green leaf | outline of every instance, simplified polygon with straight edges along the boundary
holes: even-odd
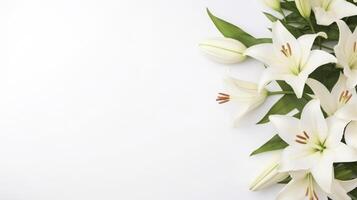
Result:
[[[349,193],[348,194],[352,199],[353,200],[357,200],[357,188],[355,189]]]
[[[266,143],[260,147],[252,153],[251,152],[251,156],[262,153],[272,151],[283,149],[287,147],[288,145],[285,141],[280,138],[279,135],[276,135],[272,138]]]
[[[331,90],[336,83],[340,75],[341,69],[338,68],[334,65],[336,64],[329,64],[320,67],[315,70],[309,77],[317,80],[323,84],[330,90]]]
[[[290,175],[288,178],[287,176],[287,178],[280,182],[278,183],[281,184],[288,184],[292,179]]]
[[[258,44],[265,43],[271,43],[271,39],[264,38],[258,39],[252,36],[244,31],[240,28],[215,16],[207,9],[208,14],[211,19],[219,31],[226,37],[238,40],[248,47]]]
[[[258,123],[259,124],[269,123],[269,116],[278,114],[279,115],[285,115],[289,113],[295,109],[302,111],[305,105],[309,102],[310,98],[305,95],[304,96],[303,98],[299,99],[294,95],[284,95],[269,111]],[[285,91],[292,91],[292,88],[284,82],[280,81],[278,81],[278,83],[284,92]]]
[[[275,22],[279,20],[278,18],[268,13],[264,12],[263,13],[271,22]]]
[[[343,163],[335,164],[334,170],[335,172],[335,178],[339,180],[344,180],[342,181],[351,180],[357,178],[357,162],[354,162],[350,163]]]

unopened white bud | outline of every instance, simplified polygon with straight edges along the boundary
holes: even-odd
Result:
[[[227,64],[232,64],[242,62],[247,57],[244,55],[245,49],[246,51],[246,46],[240,42],[236,40],[228,38],[212,38],[214,39],[209,39],[200,43],[199,45],[200,49],[216,61]]]
[[[295,1],[297,8],[299,11],[302,17],[306,18],[306,19],[310,17],[311,13],[311,4],[310,0],[295,0]]]
[[[276,11],[281,12],[281,4],[280,0],[263,0],[263,3],[268,7]]]

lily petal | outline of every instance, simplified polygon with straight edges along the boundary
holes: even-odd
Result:
[[[352,179],[354,180],[344,181],[338,181],[344,189],[345,191],[349,192],[353,190],[357,187],[357,179]]]
[[[312,50],[308,59],[301,73],[308,75],[312,73],[314,71],[320,66],[330,63],[337,63],[337,59],[332,55],[324,51],[320,50]]]
[[[319,137],[320,141],[322,141],[327,138],[328,128],[327,124],[320,107],[320,101],[318,100],[311,100],[305,107],[302,112],[301,118],[301,122],[303,130],[307,132],[309,134],[317,134]]]
[[[311,170],[311,172],[314,178],[317,183],[325,192],[330,193],[331,191],[332,186],[332,182],[334,178],[334,173],[333,168],[332,161],[330,156],[322,156],[320,160]]]
[[[348,145],[356,149],[357,149],[357,121],[354,121],[349,124],[348,125],[345,132],[345,140]]]
[[[344,132],[348,122],[346,120],[342,120],[336,117],[333,116],[326,119],[328,126],[328,137],[325,144],[326,145],[330,148],[332,148],[338,146],[341,142]]]
[[[291,86],[295,93],[298,98],[302,98],[304,89],[305,88],[305,84],[308,77],[307,75],[301,74],[297,76],[291,75],[286,75],[285,79],[283,80],[287,81],[285,82]]]
[[[332,189],[330,194],[328,196],[334,200],[351,200],[351,196],[350,198],[347,193],[348,191],[342,186],[341,182],[340,182],[336,180],[334,180],[333,183]]]
[[[299,180],[294,180],[290,181],[290,183],[286,185],[282,191],[278,194],[277,199],[278,200],[291,200],[292,198],[292,197],[297,200],[303,200],[307,197],[305,196],[306,192],[306,188],[308,187],[308,183],[306,179],[301,179]]]
[[[323,84],[316,80],[311,78],[307,80],[307,85],[311,88],[314,93],[316,98],[320,100],[321,104],[321,106],[326,113],[330,116],[331,116],[336,112],[337,108],[335,101],[333,101],[333,98],[330,92]]]
[[[357,15],[357,8],[355,5],[344,0],[335,0],[331,6],[331,12],[333,12],[336,16],[337,19],[341,19],[345,17]]]
[[[318,163],[322,155],[318,152],[311,152],[311,148],[310,148],[305,145],[295,145],[293,146],[288,146],[288,147],[284,149],[282,156],[281,164],[279,170],[282,172],[291,171],[302,170],[306,170],[310,169]]]
[[[277,66],[276,61],[276,56],[273,50],[274,50],[273,44],[269,43],[267,43],[263,44],[255,45],[249,48],[245,51],[245,55],[249,56],[255,59],[260,61],[265,64],[269,66],[269,67],[273,67]]]
[[[341,144],[336,148],[334,149],[332,153],[334,157],[334,162],[353,162],[357,161],[357,152],[355,148],[350,147],[343,143],[339,143]]]
[[[302,54],[301,59],[301,64],[302,66],[305,65],[305,64],[308,59],[309,58],[311,49],[316,38],[320,36],[326,38],[328,38],[327,37],[326,33],[322,32],[320,32],[316,34],[307,34],[302,36],[298,38],[298,41],[300,45]]]
[[[353,121],[357,121],[357,101],[353,101],[349,103],[348,103],[340,109],[337,111],[335,115],[339,118],[346,120]]]
[[[271,122],[275,127],[280,136],[283,140],[289,144],[296,144],[295,140],[297,135],[301,133],[302,133],[300,122],[297,118],[288,116],[280,115],[273,115],[269,117],[269,118]]]
[[[300,60],[301,56],[301,49],[300,45],[298,41],[285,27],[280,21],[274,22],[272,26],[273,44],[275,48],[275,52],[280,52],[282,46],[287,45],[287,43],[288,43],[292,51],[294,59],[296,60]]]
[[[283,74],[282,75],[279,71],[272,69],[274,68],[268,68],[264,70],[263,73],[262,77],[260,78],[259,87],[259,91],[263,90],[266,85],[270,82],[274,80],[283,80],[288,76]]]

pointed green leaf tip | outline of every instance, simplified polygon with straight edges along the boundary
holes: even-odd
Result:
[[[257,124],[264,124],[269,122],[269,119],[270,115],[285,115],[296,109],[301,112],[304,107],[309,101],[310,99],[305,94],[303,98],[299,99],[294,95],[284,95],[284,96],[276,102],[268,112]],[[292,88],[284,82],[282,81],[277,81],[279,85],[283,91],[292,91]]]
[[[280,138],[279,135],[276,135],[272,138],[266,143],[260,147],[251,154],[251,156],[266,152],[278,150],[286,148],[288,145],[285,141]]]
[[[257,44],[266,43],[271,43],[271,39],[264,38],[258,39],[252,36],[244,31],[240,28],[215,16],[211,13],[209,9],[207,7],[207,12],[213,23],[214,23],[217,28],[225,37],[235,39],[241,42],[246,46],[249,47]]]

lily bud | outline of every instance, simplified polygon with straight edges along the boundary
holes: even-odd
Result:
[[[287,172],[280,172],[279,170],[280,164],[280,160],[282,151],[278,151],[273,155],[273,161],[254,179],[250,186],[250,190],[255,191],[257,191],[266,188],[284,180],[290,176]]]
[[[276,11],[281,12],[281,4],[280,0],[263,0],[263,3],[268,7]]]
[[[227,38],[214,38],[205,41],[199,44],[200,49],[216,61],[227,64],[232,64],[242,62],[247,57],[244,55],[245,49],[246,51],[246,46],[239,41],[233,39]]]
[[[295,3],[302,17],[305,17],[303,18],[308,19],[310,17],[311,13],[311,9],[312,9],[310,0],[295,0]]]
[[[238,128],[243,117],[244,117],[250,112],[257,108],[264,103],[268,95],[268,91],[264,88],[260,90],[258,89],[258,85],[254,83],[246,81],[236,79],[231,77],[226,77],[224,81],[226,88],[226,92],[219,93],[216,100],[219,104],[232,103],[237,106],[237,114],[235,115],[234,126]]]

